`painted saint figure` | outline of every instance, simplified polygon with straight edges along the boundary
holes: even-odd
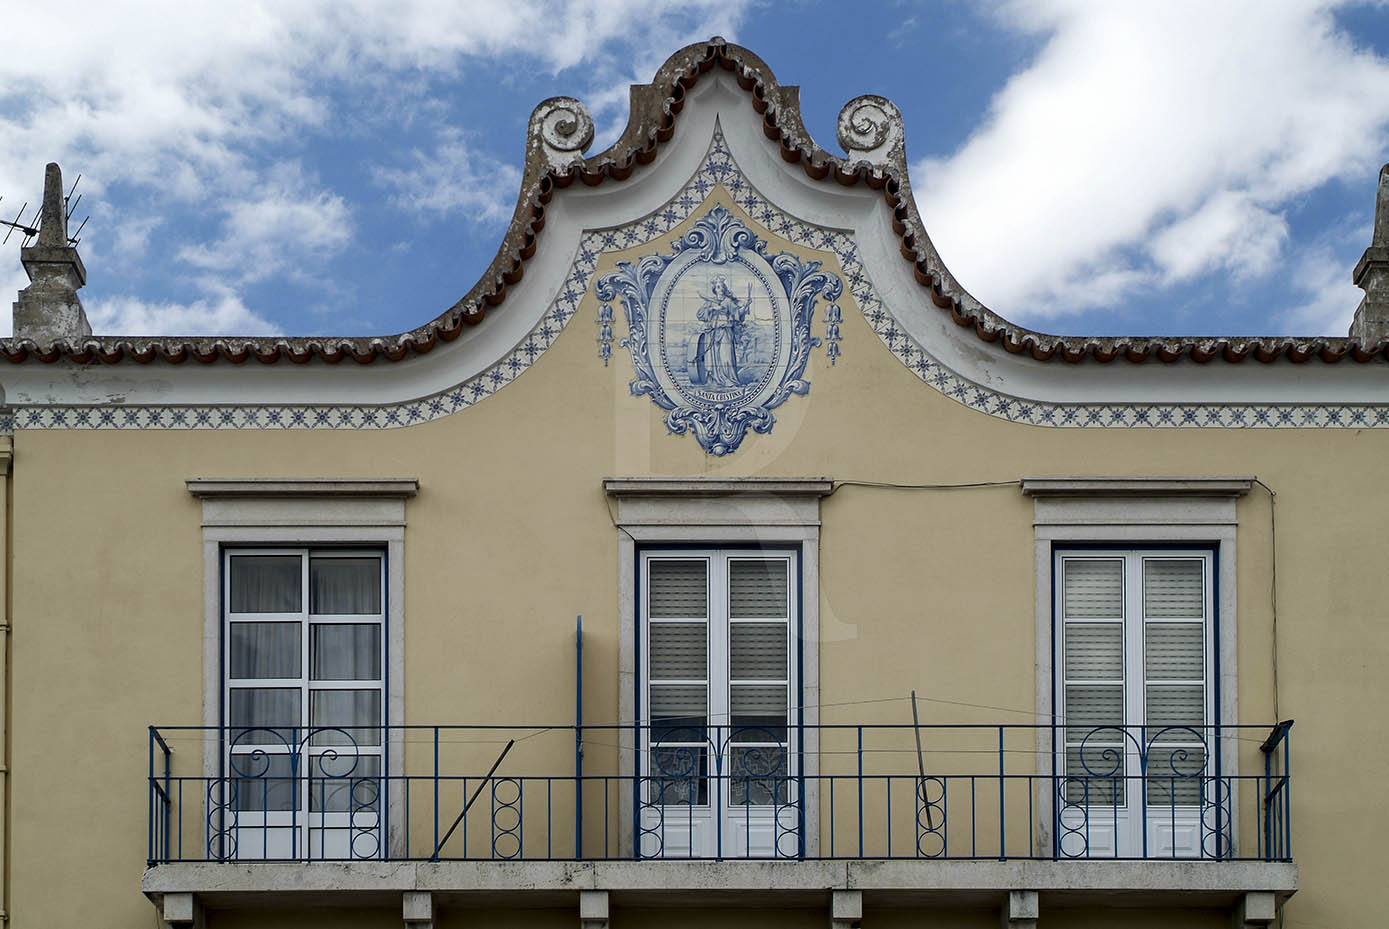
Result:
[[[715,387],[737,387],[741,385],[739,365],[739,357],[743,350],[744,323],[752,301],[751,284],[746,301],[739,301],[733,293],[725,277],[717,275],[710,280],[710,294],[702,296],[703,303],[697,311],[697,317],[705,325],[696,338],[687,345],[687,361],[691,384]]]

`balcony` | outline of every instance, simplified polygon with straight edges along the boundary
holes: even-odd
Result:
[[[1251,892],[1282,900],[1297,887],[1291,835],[1290,722],[1274,726],[1164,727],[825,725],[813,727],[696,727],[679,722],[655,726],[436,726],[252,729],[152,727],[149,733],[149,834],[145,890],[157,903],[167,895],[194,895],[209,905],[237,905],[266,894],[307,901],[333,890],[340,904],[420,891],[459,906],[527,897],[534,906],[575,898],[581,890],[606,891],[633,901],[817,905],[837,890],[860,892],[871,905],[974,905],[1022,891],[1070,906],[1122,891],[1138,904],[1231,906]]]

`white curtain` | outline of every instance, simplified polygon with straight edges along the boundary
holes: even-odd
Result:
[[[235,555],[230,558],[230,613],[298,613],[302,610],[301,589],[301,563],[299,555]]]
[[[380,559],[373,557],[350,558],[346,557],[312,558],[310,566],[311,612],[316,615],[375,615],[381,612]]]

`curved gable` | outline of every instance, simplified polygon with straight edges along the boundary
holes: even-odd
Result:
[[[527,370],[585,308],[592,305],[596,363],[637,363],[634,392],[645,379],[633,349],[633,319],[595,289],[597,271],[619,251],[671,255],[670,234],[707,215],[716,192],[738,211],[754,239],[791,243],[804,260],[830,267],[845,296],[838,304],[825,291],[805,306],[803,338],[811,348],[851,358],[856,349],[829,337],[827,313],[860,312],[889,351],[929,388],[989,415],[1040,426],[1372,426],[1389,424],[1389,388],[1383,373],[1386,346],[1366,347],[1348,339],[1079,339],[1046,335],[1012,325],[970,296],[944,267],[923,228],[907,179],[900,114],[880,96],[856,97],[840,113],[838,137],[848,156],[831,156],[810,139],[800,119],[796,87],[778,85],[764,62],[745,50],[716,41],[677,51],[648,86],[634,87],[632,116],[621,138],[607,151],[584,159],[593,124],[577,100],[555,97],[532,113],[523,186],[510,230],[487,274],[452,308],[410,333],[371,339],[132,339],[101,337],[43,347],[22,338],[0,341],[0,352],[14,364],[3,383],[18,426],[31,428],[390,428],[450,415],[481,401]],[[753,419],[812,386],[805,382],[772,405],[753,395]],[[693,399],[682,421],[697,433]],[[803,380],[782,366],[777,377]]]

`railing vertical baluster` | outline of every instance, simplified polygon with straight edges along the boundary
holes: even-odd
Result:
[[[182,777],[177,780],[178,788],[179,827],[177,833],[177,853],[176,860],[183,860],[183,835],[182,820],[184,779]],[[165,853],[166,859],[168,854],[168,849],[166,844]]]
[[[1035,855],[1036,846],[1034,800],[1034,795],[1036,788],[1036,774],[1027,775],[1026,783],[1028,811],[1027,816],[1028,830],[1027,853],[1028,857]]]
[[[857,808],[858,830],[858,857],[862,859],[864,851],[864,833],[863,812],[864,808],[863,791],[863,726],[857,726]]]
[[[978,838],[977,805],[977,777],[971,774],[970,779],[971,801],[971,857],[978,857],[978,852],[977,844]]]
[[[1291,859],[1291,804],[1290,733],[1291,722],[1288,723],[1289,729],[1284,731],[1283,744],[1283,810],[1284,858]]]
[[[886,858],[892,858],[892,793],[893,779],[890,775],[885,779],[886,787]]]
[[[147,866],[152,867],[156,864],[158,851],[156,847],[155,830],[155,820],[157,797],[155,776],[154,747],[154,740],[155,726],[149,726],[149,740],[147,750],[148,772],[148,801],[149,805],[147,817]]]
[[[262,813],[262,858],[268,858],[268,815]],[[262,778],[261,782],[262,788],[262,811],[269,811],[268,796],[268,778]],[[293,809],[292,812],[291,837],[297,838],[293,823]],[[297,805],[297,790],[296,788],[294,801]]]
[[[830,857],[834,859],[835,855],[836,808],[835,807],[835,776],[831,775],[829,779],[830,797],[829,811],[830,829]]]
[[[942,801],[941,805],[942,819],[942,857],[949,858],[949,834],[948,830],[950,821],[948,813],[949,808],[948,795],[949,775],[942,775],[941,779],[942,789]]]
[[[1177,783],[1175,773],[1169,779],[1169,825],[1172,837],[1171,846],[1171,857],[1175,860],[1178,856],[1175,810],[1176,806],[1176,789]],[[1198,838],[1199,836],[1199,822],[1198,824]]]
[[[440,810],[439,793],[440,789],[439,776],[439,726],[433,726],[433,757],[433,810],[432,814],[433,824],[433,839],[431,860],[439,861],[439,838]],[[464,846],[466,858],[466,824],[465,824]]]
[[[1215,809],[1216,838],[1215,843],[1215,856],[1217,860],[1222,860],[1225,856],[1225,834],[1223,822],[1224,811],[1223,807],[1222,758],[1224,747],[1223,734],[1219,725],[1214,728],[1214,790],[1216,802]]]
[[[168,857],[170,846],[170,821],[171,811],[169,807],[170,797],[171,763],[171,755],[165,744],[164,757],[164,769],[163,773],[165,806],[162,827],[163,836],[161,846],[161,850],[164,857]]]
[[[752,781],[750,775],[744,775],[744,810],[745,852],[744,857],[752,857],[752,847],[750,835],[750,816]],[[774,820],[773,825],[773,839],[775,843],[775,805],[773,811]]]
[[[1005,779],[1004,728],[1000,725],[997,730],[998,738],[999,788],[999,831],[1000,845],[999,854],[1000,860],[1006,859],[1006,821],[1005,808],[1006,800],[1005,795],[1006,783]]]

